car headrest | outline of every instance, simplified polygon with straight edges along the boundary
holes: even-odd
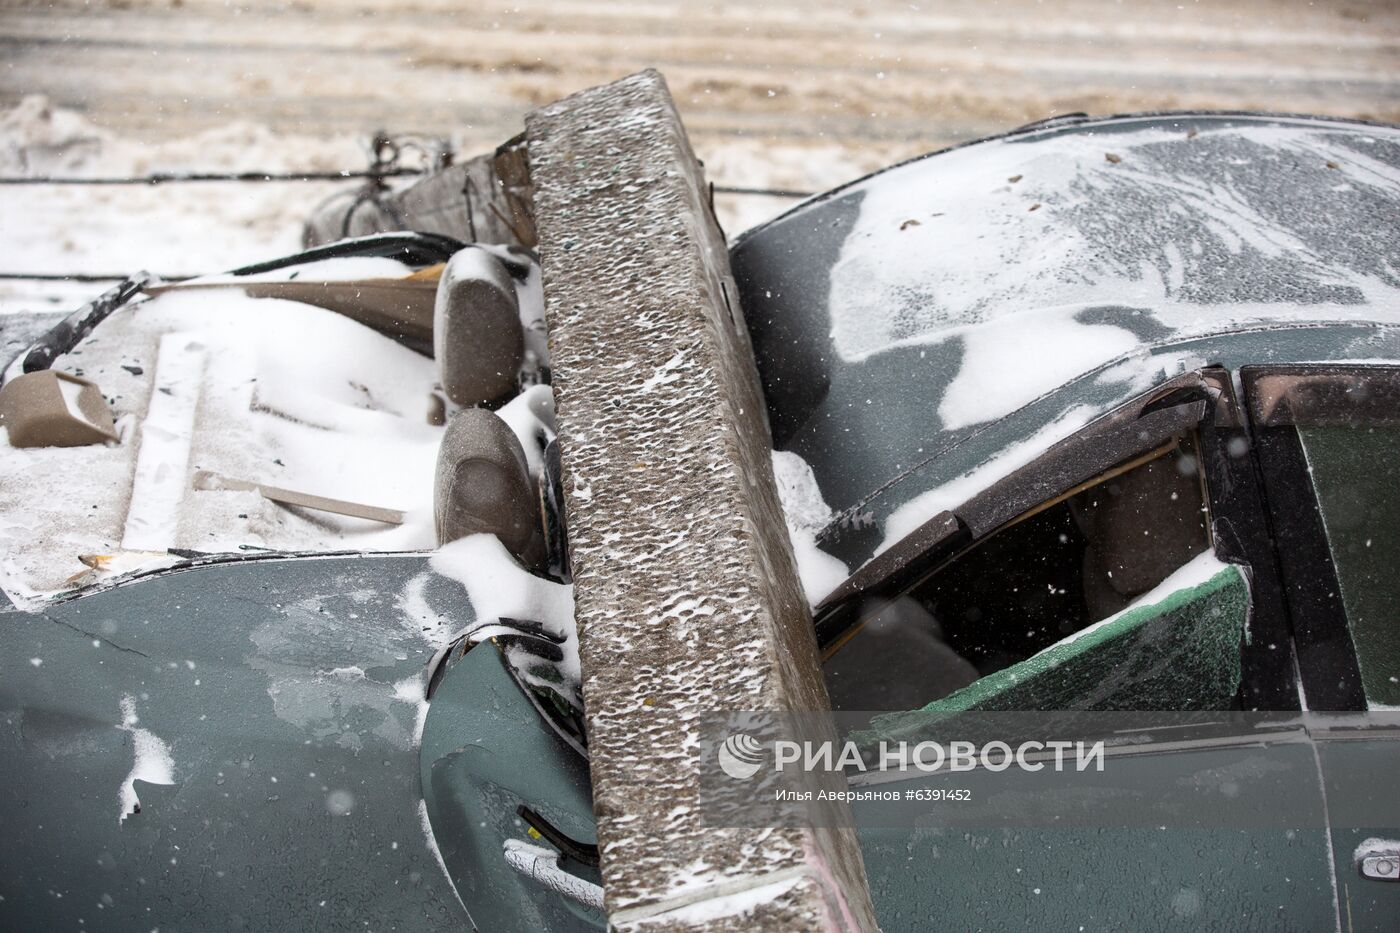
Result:
[[[447,424],[439,451],[435,475],[434,508],[437,539],[440,546],[471,534],[494,533],[510,553],[529,569],[543,563],[543,535],[538,504],[523,449],[515,434],[500,417],[485,409],[473,408],[457,412]]]
[[[524,337],[515,285],[503,262],[483,248],[469,247],[458,251],[447,263],[440,278],[434,307],[433,346],[440,384],[447,398],[458,406],[494,406],[508,400],[518,388],[518,376],[524,353]]]

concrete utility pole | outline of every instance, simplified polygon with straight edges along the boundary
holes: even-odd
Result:
[[[662,77],[651,70],[567,98],[530,114],[526,121],[534,220],[541,257],[580,638],[587,725],[607,915],[618,930],[874,930],[875,922],[854,830],[722,828],[707,824],[699,799],[700,752],[692,735],[699,716],[718,710],[821,710],[829,708],[808,607],[799,583],[772,472],[764,403],[723,237],[712,216],[702,174]]]

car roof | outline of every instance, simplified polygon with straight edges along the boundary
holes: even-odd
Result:
[[[889,515],[919,496],[949,485],[1014,447],[1028,457],[1098,415],[1180,372],[1200,365],[1337,360],[1400,361],[1400,128],[1388,125],[1271,114],[1181,113],[1056,120],[908,161],[810,200],[735,240],[731,260],[769,405],[775,445],[806,459],[841,525],[859,532],[842,557],[857,564],[884,543]]]

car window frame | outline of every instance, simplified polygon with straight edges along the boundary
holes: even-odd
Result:
[[[1340,583],[1297,427],[1304,425],[1353,424],[1359,421],[1400,426],[1400,366],[1393,363],[1303,363],[1241,366],[1240,383],[1265,493],[1267,513],[1275,540],[1297,663],[1300,699],[1311,710],[1363,712],[1369,709],[1350,621],[1342,604]],[[1371,390],[1358,397],[1353,393],[1358,378],[1371,384]]]
[[[817,606],[814,615],[819,646],[827,659],[874,614],[861,604],[895,600],[992,535],[1156,453],[1175,436],[1196,432],[1210,549],[1224,562],[1246,565],[1250,596],[1248,631],[1241,653],[1242,675],[1238,702],[1243,709],[1290,711],[1301,709],[1296,666],[1287,608],[1258,475],[1251,457],[1234,455],[1242,442],[1249,450],[1248,427],[1231,373],[1220,366],[1206,366],[1175,377],[1115,408],[954,509],[940,513],[863,566]]]
[[[858,604],[873,597],[893,599],[903,595],[945,563],[996,532],[1066,496],[1121,464],[1145,455],[1206,419],[1212,406],[1211,384],[1200,370],[1178,376],[1113,409],[952,510],[939,513],[854,572],[814,609],[819,644],[824,647],[853,623],[850,618]]]

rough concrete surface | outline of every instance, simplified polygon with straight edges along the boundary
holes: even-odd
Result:
[[[766,922],[782,929],[874,929],[858,844],[852,831],[720,829],[707,825],[699,799],[698,717],[716,710],[819,710],[828,707],[809,612],[798,581],[774,484],[763,405],[722,237],[710,216],[700,172],[660,75],[650,71],[546,106],[526,119],[557,405],[595,799],[607,912],[618,929],[734,929],[756,922],[756,915],[735,916],[733,895],[783,882],[761,908]]]

